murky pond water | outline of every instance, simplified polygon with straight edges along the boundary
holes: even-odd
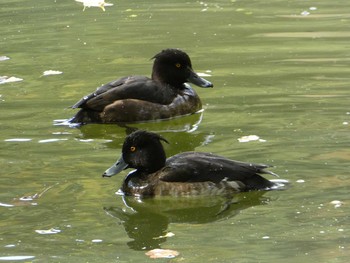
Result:
[[[171,249],[181,253],[171,261],[180,262],[348,262],[350,238],[349,204],[350,118],[349,95],[350,77],[350,5],[345,1],[218,1],[212,2],[182,1],[110,1],[115,5],[106,7],[106,12],[94,7],[83,9],[83,5],[74,1],[34,0],[3,0],[0,4],[0,19],[2,26],[0,37],[0,76],[14,77],[23,80],[0,84],[0,162],[1,166],[0,189],[0,260],[44,262],[139,262],[152,261],[144,253],[154,248]],[[231,206],[224,211],[222,198],[169,199],[140,201],[115,195],[123,178],[102,179],[101,175],[119,155],[127,129],[113,125],[89,125],[78,128],[54,125],[54,120],[67,119],[76,112],[68,107],[103,83],[128,74],[150,75],[153,54],[167,47],[180,47],[190,54],[195,71],[210,74],[209,80],[215,84],[213,89],[196,89],[202,99],[204,112],[175,120],[130,126],[159,132],[171,143],[165,146],[168,156],[189,150],[213,152],[237,160],[274,164],[273,171],[291,182],[285,191],[256,192],[240,194],[233,198]],[[61,71],[56,75],[44,75],[47,70]],[[255,134],[246,142],[238,140]]]

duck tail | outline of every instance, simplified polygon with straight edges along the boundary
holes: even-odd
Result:
[[[102,122],[99,112],[90,110],[82,109],[67,122],[76,124],[76,123],[80,124],[93,123],[97,123]]]
[[[245,186],[245,191],[258,190],[268,190],[272,189],[275,185],[275,183],[274,182],[267,179],[258,174],[253,175],[255,176],[250,177],[247,181],[243,182]]]
[[[273,172],[268,170],[264,170],[265,175],[266,174],[269,174],[278,178],[279,178],[279,175]]]

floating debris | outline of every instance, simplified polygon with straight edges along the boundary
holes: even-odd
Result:
[[[0,203],[0,207],[13,207],[15,206],[11,204],[1,203]]]
[[[59,139],[61,138],[54,138],[52,139],[46,139],[40,140],[37,142],[42,143],[48,143],[60,141],[64,141],[69,140],[65,138]]]
[[[43,76],[58,75],[63,73],[63,72],[55,70],[47,70],[45,71],[44,71],[42,76]]]
[[[36,193],[32,195],[26,195],[19,198],[15,198],[13,202],[14,205],[16,206],[33,205],[37,205],[37,203],[35,202],[31,202],[38,199],[49,190],[55,186],[59,184],[57,183],[51,186],[47,187],[40,192],[41,193]]]
[[[248,142],[253,141],[266,142],[266,140],[262,139],[260,139],[260,137],[256,135],[249,135],[247,136],[243,136],[239,138],[238,139],[239,142]]]
[[[302,16],[306,16],[310,15],[310,12],[309,12],[305,10],[306,11],[303,11],[299,14]]]
[[[129,15],[130,18],[134,18],[138,16],[137,14],[133,14]],[[128,12],[132,12],[134,10],[130,9],[127,9],[124,11]]]
[[[171,237],[175,236],[175,234],[171,232],[166,233],[165,235],[157,237],[152,238],[154,239],[157,239]]]
[[[12,248],[17,246],[14,244],[9,244],[4,246],[6,248]]]
[[[34,194],[33,196],[24,196],[19,198],[20,201],[24,201],[27,202],[32,201],[36,199],[38,194]]]
[[[94,239],[90,242],[95,243],[100,243],[104,241],[101,239]]]
[[[83,142],[92,142],[95,140],[93,139],[77,139],[78,141]]]
[[[11,59],[9,57],[5,56],[0,56],[0,61],[5,61]]]
[[[11,139],[6,139],[3,141],[8,142],[27,142],[33,140],[29,138],[13,138]]]
[[[334,208],[338,208],[342,206],[344,203],[342,201],[336,200],[334,200],[329,203],[335,206],[334,207]]]
[[[35,258],[35,256],[2,256],[4,257],[0,257],[0,261],[13,261],[26,260]]]
[[[52,132],[53,135],[70,135],[73,133],[64,131],[62,132]]]
[[[23,79],[12,76],[13,77],[4,76],[0,76],[0,84],[2,84],[14,82],[23,81]]]
[[[299,179],[295,182],[300,183],[305,183],[305,180],[301,179]]]
[[[166,249],[154,249],[144,253],[151,258],[174,258],[179,255],[179,252],[174,250]]]
[[[53,228],[46,230],[35,230],[36,233],[44,235],[47,234],[56,234],[61,232],[61,230]]]
[[[113,6],[113,4],[111,3],[106,3],[105,0],[76,0],[74,1],[79,2],[83,4],[84,6],[83,11],[85,11],[86,7],[90,8],[91,7],[98,7],[105,11],[105,7],[109,6]]]

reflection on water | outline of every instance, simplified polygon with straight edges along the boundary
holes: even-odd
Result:
[[[161,248],[161,244],[165,242],[169,236],[168,228],[170,223],[204,224],[230,218],[236,216],[242,210],[251,207],[266,204],[269,200],[262,196],[267,192],[261,191],[253,191],[251,192],[239,193],[231,197],[221,197],[221,196],[181,198],[167,197],[147,198],[141,199],[137,197],[129,196],[121,196],[124,206],[122,207],[105,207],[104,209],[107,215],[117,219],[121,222],[132,241],[128,242],[128,246],[135,250],[143,250],[148,249]]]
[[[182,254],[177,261],[192,262],[285,262],[349,262],[349,184],[349,125],[350,121],[349,104],[350,69],[349,48],[349,22],[350,6],[348,1],[236,1],[218,0],[214,2],[188,1],[105,1],[115,3],[104,12],[99,7],[83,10],[83,5],[75,1],[19,0],[0,0],[0,14],[3,27],[0,44],[0,167],[0,255],[2,260],[84,262],[138,262],[147,260],[143,252],[130,249],[126,244],[132,236],[131,247],[161,247],[167,243]],[[173,204],[161,206],[160,201],[144,200],[141,204],[134,200],[113,200],[116,186],[101,178],[101,174],[119,152],[127,132],[127,128],[114,125],[89,125],[77,128],[52,125],[52,120],[71,117],[74,112],[65,109],[93,87],[97,87],[115,77],[136,73],[150,75],[149,59],[155,52],[168,47],[182,48],[201,63],[192,66],[203,72],[209,69],[217,88],[207,91],[197,90],[205,109],[203,120],[196,128],[198,114],[162,122],[138,124],[129,126],[159,133],[170,141],[170,145],[164,145],[168,156],[191,150],[216,153],[232,159],[273,164],[277,167],[273,170],[291,182],[292,188],[283,192],[271,191],[260,198],[251,193],[218,215],[225,200],[199,204],[200,209],[172,212]],[[35,230],[57,228],[63,231],[54,235],[38,235]],[[275,201],[260,206],[266,196]],[[258,207],[243,210],[250,201]],[[116,185],[121,185],[122,177],[115,177]],[[169,230],[177,235],[172,238],[166,237]],[[112,217],[106,215],[100,206],[107,206],[106,210]],[[50,185],[56,186],[40,195]],[[143,229],[144,237],[135,227]],[[97,244],[89,240],[104,240]]]
[[[106,125],[100,124],[94,124],[84,125],[80,127],[81,132],[89,136],[108,136],[110,132],[113,133],[113,129],[117,127],[126,128],[129,132],[138,129],[147,129],[154,132],[192,132],[197,130],[202,120],[203,116],[203,109],[195,114],[192,114],[187,116],[183,116],[167,120],[163,120],[148,122],[128,124],[124,124],[122,123],[113,125],[113,124]],[[105,127],[101,129],[99,127]]]
[[[193,151],[197,147],[209,143],[213,136],[214,135],[206,134],[197,131],[203,117],[203,110],[201,112],[187,116],[170,120],[164,121],[133,124],[94,124],[84,125],[78,128],[81,132],[77,137],[77,139],[82,141],[87,140],[101,139],[105,140],[105,145],[110,148],[120,149],[121,145],[124,141],[126,136],[136,130],[141,129],[155,132],[166,137],[171,146],[171,154],[186,151]]]

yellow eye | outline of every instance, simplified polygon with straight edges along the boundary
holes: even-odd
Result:
[[[176,63],[175,65],[178,69],[179,67],[180,69],[181,65],[180,63]]]
[[[136,149],[136,147],[132,146],[130,148],[131,153],[132,151],[133,153]]]

